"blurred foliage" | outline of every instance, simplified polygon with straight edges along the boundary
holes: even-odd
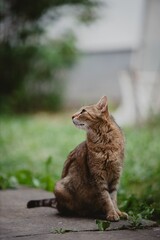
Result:
[[[52,191],[55,184],[55,178],[53,178],[49,168],[49,166],[51,166],[52,161],[48,162],[48,159],[52,159],[50,156],[45,162],[43,168],[44,166],[44,170],[43,173],[34,173],[33,175],[33,171],[29,169],[23,168],[18,170],[13,173],[8,174],[2,173],[0,173],[0,189],[8,189],[6,188],[14,189],[19,186],[19,184],[30,186],[37,188],[42,188],[48,191]]]
[[[0,65],[1,77],[0,100],[0,110],[5,110],[9,111],[11,109],[15,111],[19,111],[50,110],[56,110],[61,107],[63,90],[62,86],[62,82],[60,78],[60,71],[72,64],[76,56],[76,50],[74,44],[74,38],[71,34],[64,37],[65,40],[61,39],[58,41],[51,42],[46,45],[42,45],[17,46],[11,47],[11,45],[7,43],[0,43]]]
[[[63,93],[62,89],[61,75],[59,73],[74,62],[76,55],[75,39],[72,33],[66,34],[59,39],[49,42],[43,39],[42,37],[45,32],[45,21],[47,25],[52,21],[54,28],[54,23],[61,14],[60,7],[68,5],[72,7],[80,9],[79,17],[81,16],[82,20],[86,22],[92,20],[92,15],[94,15],[95,6],[97,6],[96,2],[92,0],[60,0],[56,1],[50,0],[38,0],[34,1],[28,0],[0,0],[0,70],[1,74],[0,79],[1,83],[0,94],[0,111],[7,111],[11,110],[18,111],[26,111],[43,109],[48,110],[56,110],[61,106]]]
[[[160,208],[159,204],[160,194],[159,188],[160,178],[160,160],[159,162],[160,156],[159,140],[160,128],[160,116],[157,116],[149,120],[149,122],[144,124],[140,127],[135,127],[131,129],[125,129],[126,137],[126,159],[121,181],[119,193],[119,200],[121,203],[121,208],[132,213],[136,214],[134,215],[141,214],[142,218],[151,218],[156,220],[160,222]]]
[[[0,188],[14,188],[20,184],[42,188],[52,191],[54,187],[55,182],[60,178],[63,164],[69,152],[85,138],[85,133],[76,129],[71,122],[69,116],[56,114],[52,115],[37,115],[16,117],[18,116],[0,116],[0,167],[1,171],[0,178]],[[160,207],[159,203],[160,195],[159,187],[160,179],[160,150],[159,146],[160,126],[160,117],[158,117],[151,122],[140,127],[125,129],[126,141],[126,159],[118,193],[118,200],[120,209],[126,211],[133,217],[132,221],[134,225],[138,224],[138,219],[143,218],[158,220],[160,219]]]

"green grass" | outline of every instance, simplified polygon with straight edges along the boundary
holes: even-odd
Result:
[[[41,188],[52,191],[55,183],[60,177],[63,164],[69,152],[86,137],[84,132],[75,128],[71,122],[70,115],[62,114],[55,115],[37,114],[39,115],[17,116],[0,116],[0,189],[17,187],[20,184]],[[126,155],[123,174],[121,180],[119,192],[119,201],[120,205],[124,210],[131,211],[137,214],[141,211],[142,217],[160,219],[160,209],[159,205],[160,197],[160,137],[160,119],[158,118],[142,127],[125,129],[126,143]]]
[[[70,120],[70,116],[46,115],[42,114],[40,115],[13,117],[0,117],[0,166],[1,172],[0,176],[1,180],[0,184],[1,188],[14,187],[17,183],[24,184],[31,186],[40,187],[44,188],[48,190],[52,190],[56,180],[60,178],[60,176],[63,164],[69,152],[84,138],[84,134],[82,131],[78,131],[73,125]],[[48,180],[46,185],[46,179]]]

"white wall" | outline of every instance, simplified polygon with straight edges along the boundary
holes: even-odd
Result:
[[[104,52],[85,54],[81,56],[81,57],[72,69],[68,72],[66,88],[66,104],[71,106],[72,105],[77,105],[96,101],[99,98],[104,95],[107,95],[110,101],[115,102],[120,102],[120,91],[118,79],[119,79],[119,74],[122,70],[126,70],[129,68],[131,55],[131,50],[120,50],[122,51]]]

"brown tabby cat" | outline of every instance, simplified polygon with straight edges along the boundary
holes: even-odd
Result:
[[[109,113],[108,108],[107,97],[103,96],[97,104],[89,106],[83,107],[76,113],[72,116],[72,120],[76,127],[86,130],[87,134],[87,139],[75,148],[69,155],[64,165],[61,180],[57,182],[54,192],[56,198],[45,200],[33,200],[28,202],[27,207],[29,208],[43,206],[56,207],[61,214],[75,214],[81,216],[94,216],[105,215],[106,219],[110,221],[118,221],[120,217],[127,218],[127,214],[119,210],[117,206],[117,189],[123,165],[124,151],[124,138],[120,128],[115,122],[113,118]]]

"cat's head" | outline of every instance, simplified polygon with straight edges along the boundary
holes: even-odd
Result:
[[[108,117],[109,116],[108,107],[107,97],[105,96],[99,100],[99,102],[93,105],[85,106],[83,107],[77,112],[72,116],[72,120],[76,127],[86,130],[92,129],[95,125],[96,124],[100,122],[105,121]]]

